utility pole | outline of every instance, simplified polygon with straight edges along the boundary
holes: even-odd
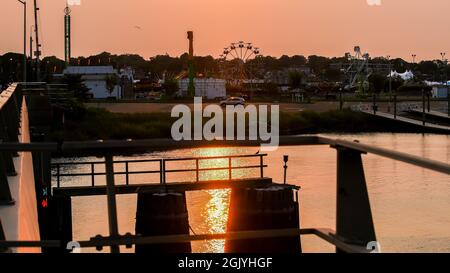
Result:
[[[26,1],[18,0],[22,5],[23,3],[24,11],[24,15],[23,13],[24,20],[23,41],[24,45],[23,46],[23,82],[26,82],[27,80],[27,51],[26,53],[27,45],[27,5]]]
[[[35,35],[36,49],[35,53],[36,59],[36,81],[39,82],[40,80],[40,58],[41,54],[39,40],[39,33],[38,18],[38,14],[39,8],[37,5],[37,0],[34,0],[34,9],[35,29]]]
[[[188,31],[187,34],[188,34],[189,46],[189,55],[188,59],[189,75],[188,95],[188,96],[193,97],[195,97],[195,87],[194,78],[195,76],[193,60],[194,58],[194,35],[192,31]]]
[[[31,75],[29,78],[29,81],[34,81],[32,80],[33,70],[33,44],[32,29],[30,29],[29,46],[30,65],[30,69]]]
[[[389,98],[388,111],[390,114],[391,109],[392,95],[392,69],[390,61],[390,55],[388,55],[386,59],[387,59],[389,67]]]
[[[65,39],[65,59],[66,65],[69,65],[71,56],[71,10],[67,3],[67,5],[64,11],[65,15],[64,19]]]
[[[443,52],[441,54],[442,59],[443,71],[443,80],[444,80],[447,91],[447,99],[448,115],[450,118],[450,90],[448,84],[447,71],[447,67],[448,63],[446,59],[445,58],[446,54],[447,53]]]

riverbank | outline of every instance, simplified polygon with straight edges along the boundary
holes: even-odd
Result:
[[[99,108],[88,108],[82,116],[75,119],[66,116],[63,128],[54,128],[50,136],[50,140],[55,141],[73,141],[96,140],[101,139],[105,140],[171,138],[171,130],[172,124],[178,119],[170,117],[170,113],[165,112],[143,113],[115,113]],[[354,112],[348,109],[341,111],[333,110],[318,112],[308,110],[300,112],[281,112],[280,117],[280,135],[330,133],[353,133],[376,132],[395,132],[400,133],[417,132],[407,126],[402,126],[395,122],[386,120],[381,120],[366,114]]]

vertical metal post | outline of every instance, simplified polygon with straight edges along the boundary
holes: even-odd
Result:
[[[233,158],[229,157],[228,164],[229,176],[229,180],[232,180],[232,159]]]
[[[448,110],[448,115],[450,118],[450,90],[448,85],[448,81],[446,84],[447,90],[447,102],[448,106],[447,104]]]
[[[289,157],[288,155],[284,155],[283,159],[284,163],[284,184],[288,183],[287,182],[287,171],[288,167],[287,162],[288,164]]]
[[[263,178],[264,176],[264,164],[263,155],[260,155],[260,177]]]
[[[196,182],[199,182],[199,160],[197,157],[196,162]]]
[[[163,171],[163,159],[161,159],[160,162],[160,184],[164,184]]]
[[[57,164],[57,175],[56,173],[57,177],[57,188],[60,188],[60,164]]]
[[[162,161],[162,184],[166,184],[166,162],[163,158]]]
[[[389,102],[389,113],[391,109],[390,110],[393,95],[392,92],[392,67],[390,63],[389,64],[389,68],[390,72],[389,79],[389,95],[390,93]]]
[[[95,167],[94,163],[91,163],[91,184],[93,188],[95,185]]]
[[[33,81],[33,49],[33,43],[32,32],[30,29],[29,48],[30,64],[30,69],[31,75],[28,76],[30,82]]]
[[[125,163],[126,180],[126,184],[128,187],[129,183],[129,164],[127,160]]]
[[[425,103],[426,105],[425,98],[425,91],[422,87],[422,122],[424,127],[426,124],[426,107]]]
[[[358,151],[337,146],[337,151],[337,197],[336,234],[339,240],[351,244],[359,245],[365,247],[368,243],[376,241],[376,237],[375,232],[369,198],[361,155],[362,153]]]
[[[394,119],[397,119],[397,94],[395,90],[394,95]]]
[[[117,209],[115,189],[115,184],[113,156],[109,154],[105,154],[105,159],[106,179],[108,207],[108,213],[109,225],[110,237],[115,238],[119,236],[118,226],[117,213]],[[116,245],[111,246],[111,253],[120,253],[120,248]]]
[[[377,107],[376,94],[374,90],[373,97],[373,107],[372,105],[374,115],[378,114],[377,113]]]

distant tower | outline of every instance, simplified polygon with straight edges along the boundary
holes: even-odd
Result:
[[[65,15],[64,19],[65,39],[65,60],[67,66],[70,62],[71,56],[71,18],[70,13],[71,15],[71,10],[68,5],[67,5],[64,11]]]
[[[194,35],[192,31],[188,31],[187,34],[188,34],[189,46],[189,53],[188,62],[189,76],[188,95],[192,97],[196,96],[195,95],[195,85],[194,80],[195,74],[193,61],[194,59],[194,43],[193,45],[194,39]]]

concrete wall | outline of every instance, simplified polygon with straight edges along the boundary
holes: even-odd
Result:
[[[12,195],[16,203],[11,206],[4,206],[0,207],[0,215],[7,241],[39,241],[40,237],[37,211],[37,207],[34,180],[33,166],[31,153],[20,153],[18,157],[14,159],[17,176],[13,177],[9,177],[9,184]],[[29,143],[30,141],[28,113],[25,100],[23,104],[21,134],[19,138],[22,143]],[[23,253],[40,253],[42,249],[36,248],[19,248],[11,250],[12,252]]]

